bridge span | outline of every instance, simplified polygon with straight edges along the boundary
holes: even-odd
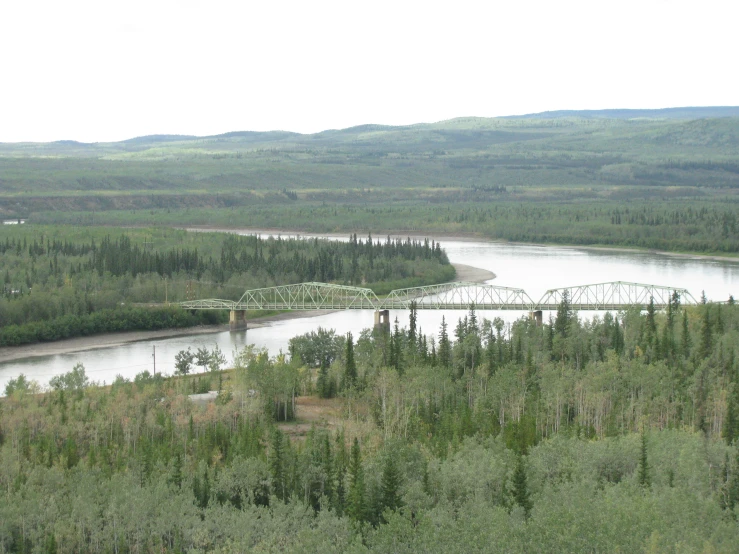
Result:
[[[542,311],[556,310],[566,296],[572,310],[619,310],[636,305],[647,306],[651,300],[656,309],[665,309],[675,293],[682,304],[697,304],[696,300],[686,289],[665,286],[616,281],[611,282],[550,289],[535,303],[523,289],[487,284],[456,282],[394,290],[381,299],[371,289],[341,285],[311,282],[248,290],[237,300],[215,299],[193,300],[179,303],[182,308],[196,310],[229,310],[231,314],[231,328],[246,327],[245,312],[264,310],[290,311],[362,309],[372,310],[385,316],[390,309],[409,309],[414,301],[418,310],[465,310],[473,307],[478,310],[510,310],[527,311],[540,321]]]

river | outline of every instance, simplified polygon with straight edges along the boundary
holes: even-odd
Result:
[[[731,295],[739,292],[739,261],[686,256],[673,256],[656,253],[574,248],[441,239],[442,246],[447,251],[450,261],[493,271],[498,277],[490,283],[524,289],[535,302],[547,289],[617,280],[685,288],[698,300],[703,290],[710,300],[726,300]],[[373,326],[373,311],[344,311],[307,318],[276,321],[268,326],[240,332],[219,332],[143,341],[85,351],[11,361],[0,364],[0,395],[8,381],[22,373],[44,385],[55,375],[67,372],[78,362],[84,364],[89,379],[101,383],[111,383],[118,374],[130,379],[143,370],[153,371],[154,358],[152,354],[156,351],[156,370],[165,374],[174,372],[174,355],[182,349],[204,347],[211,349],[217,344],[230,360],[234,351],[250,344],[267,348],[272,355],[287,350],[289,338],[321,327],[333,329],[342,334],[351,331],[356,338],[362,329]],[[437,335],[443,315],[452,330],[463,311],[438,311],[419,311],[418,323],[425,334]],[[479,312],[479,316],[490,318],[499,316],[508,322],[522,316],[521,312]],[[407,326],[408,312],[392,311],[391,319],[398,317],[401,326]],[[342,237],[327,237],[338,240]]]

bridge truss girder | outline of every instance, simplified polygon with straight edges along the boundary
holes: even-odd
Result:
[[[233,304],[233,310],[307,310],[376,309],[380,302],[377,297],[371,289],[313,282],[278,286],[246,291],[238,301]]]
[[[619,310],[634,305],[646,306],[652,298],[656,309],[664,309],[675,291],[679,293],[681,304],[698,304],[686,289],[618,281],[613,282],[549,289],[538,302],[533,302],[524,289],[477,283],[456,282],[394,290],[383,300],[378,299],[371,289],[314,282],[277,286],[246,291],[238,301],[218,299],[209,299],[181,302],[181,307],[188,309],[254,310],[333,310],[356,309],[376,310],[393,309],[409,309],[412,302],[416,302],[417,309],[468,309],[472,306],[479,310],[556,310],[562,301],[564,292],[568,290],[570,307],[574,310]]]
[[[235,302],[233,300],[213,299],[205,299],[201,300],[197,300],[181,302],[179,304],[182,308],[196,310],[233,310]]]
[[[635,305],[647,306],[652,299],[656,309],[664,309],[669,303],[674,292],[678,293],[681,304],[693,304],[697,303],[690,293],[685,289],[655,285],[617,281],[604,283],[566,287],[547,290],[537,304],[537,310],[556,310],[562,301],[565,290],[569,292],[569,303],[572,310],[616,310]]]
[[[464,282],[454,282],[437,285],[433,285],[394,290],[383,300],[380,309],[409,309],[413,301],[418,309],[468,309],[472,306],[480,310],[510,310],[531,309],[534,303],[523,289],[484,284]]]

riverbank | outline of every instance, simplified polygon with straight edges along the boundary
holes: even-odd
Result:
[[[0,363],[30,358],[65,354],[83,351],[120,346],[128,343],[158,339],[165,339],[183,336],[225,332],[229,330],[229,325],[209,325],[186,328],[168,329],[153,331],[136,331],[116,333],[111,333],[67,339],[59,341],[31,344],[14,347],[0,347]],[[264,327],[276,321],[313,317],[324,314],[331,313],[324,310],[315,310],[302,312],[286,312],[252,319],[248,321],[249,328],[254,329]]]
[[[455,263],[453,265],[456,271],[456,281],[459,281],[471,283],[483,283],[496,278],[496,274],[488,270],[463,264]]]
[[[38,343],[14,347],[0,347],[0,363],[29,358],[65,354],[101,348],[114,347],[133,342],[203,334],[224,332],[229,330],[229,325],[213,325],[186,328],[101,334],[92,336],[80,337],[45,343]],[[311,310],[313,311],[285,312],[248,320],[248,328],[253,329],[267,326],[276,321],[314,317],[333,312],[324,310]],[[496,275],[492,272],[484,269],[458,263],[453,265],[457,273],[456,279],[460,281],[481,283],[490,280],[495,279]]]

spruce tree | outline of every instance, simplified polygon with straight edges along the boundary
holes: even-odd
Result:
[[[641,443],[640,456],[638,468],[638,480],[641,487],[649,488],[651,484],[647,452],[647,445],[646,436],[644,432],[641,433]]]
[[[408,336],[409,344],[414,345],[416,340],[417,320],[417,304],[415,300],[410,303],[410,316]]]
[[[391,340],[391,349],[392,353],[393,367],[397,370],[399,374],[402,374],[403,368],[403,336],[399,328],[399,322],[396,316],[394,328]]]
[[[272,433],[269,457],[268,462],[271,479],[271,489],[273,494],[283,501],[287,500],[287,478],[284,442],[283,434],[278,429],[274,429]]]
[[[724,424],[722,428],[722,438],[726,440],[727,445],[731,445],[738,437],[739,433],[739,415],[737,411],[736,393],[732,389],[728,394],[726,415]]]
[[[396,464],[395,457],[392,452],[388,452],[385,458],[381,482],[381,512],[385,509],[389,509],[394,511],[401,507],[402,503],[400,498],[399,491],[402,481],[402,477]]]
[[[569,291],[565,289],[562,294],[562,298],[557,308],[557,312],[555,320],[555,330],[561,337],[565,338],[568,336],[570,324],[573,315],[570,304]]]
[[[322,494],[328,499],[330,503],[334,503],[334,488],[333,484],[334,480],[334,464],[330,441],[328,433],[324,433],[323,438],[321,462],[324,477]]]
[[[655,341],[656,337],[656,330],[655,309],[653,297],[650,297],[650,301],[647,307],[646,323],[645,328],[645,347],[654,346]]]
[[[444,368],[449,368],[451,363],[451,349],[448,334],[448,326],[443,315],[439,339],[439,344],[437,356],[439,365]]]
[[[349,491],[347,498],[346,514],[355,521],[359,522],[363,522],[367,520],[367,498],[365,481],[363,468],[361,460],[361,454],[359,442],[356,437],[352,446],[348,471],[350,480]]]
[[[681,352],[683,357],[686,358],[689,356],[691,344],[691,339],[689,331],[688,321],[687,316],[687,311],[684,310],[682,320]]]
[[[355,363],[353,347],[353,337],[351,332],[348,332],[346,340],[345,361],[345,378],[346,386],[349,387],[356,385],[357,374],[356,363]]]
[[[524,511],[525,518],[528,519],[532,508],[532,503],[530,499],[527,483],[527,479],[523,456],[518,454],[516,466],[513,476],[513,498],[516,504],[522,507]]]
[[[712,323],[708,306],[704,307],[703,322],[701,330],[700,357],[704,359],[710,356],[712,349]]]

